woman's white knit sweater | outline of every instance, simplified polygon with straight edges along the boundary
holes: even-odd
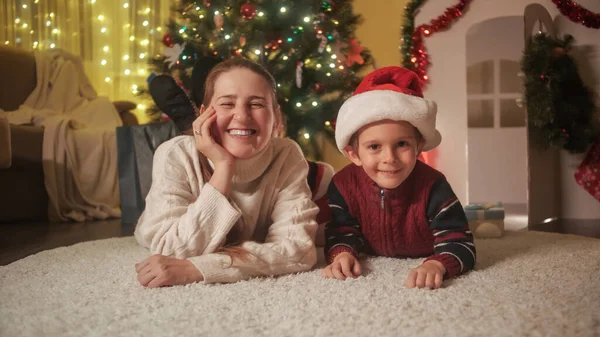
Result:
[[[264,150],[254,157],[246,160],[237,159],[229,199],[211,185],[203,181],[200,161],[193,136],[180,136],[163,143],[156,151],[153,162],[152,186],[146,199],[146,207],[136,226],[135,237],[140,244],[150,249],[152,253],[189,259],[203,274],[205,283],[235,282],[257,276],[275,275],[306,271],[316,264],[316,251],[314,240],[317,228],[316,217],[319,208],[311,201],[311,193],[306,181],[308,166],[297,144],[287,138],[274,138]],[[246,259],[232,258],[226,254],[214,253],[226,244],[227,235],[234,227],[245,250],[252,254]]]

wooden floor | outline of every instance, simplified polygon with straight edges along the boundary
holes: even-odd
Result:
[[[78,223],[51,223],[45,222],[18,224],[0,224],[0,265],[6,265],[22,258],[42,251],[59,247],[72,245],[80,242],[104,239],[114,237],[129,236],[133,234],[133,225],[122,225],[120,219],[113,220]],[[562,220],[536,225],[530,225],[529,230],[563,233],[600,238],[600,219],[596,220]]]
[[[41,251],[75,244],[81,242],[117,237],[133,235],[133,225],[122,225],[120,219],[110,219],[112,220],[87,222],[81,223],[52,223],[46,222],[11,224],[0,224],[0,265],[5,265]]]

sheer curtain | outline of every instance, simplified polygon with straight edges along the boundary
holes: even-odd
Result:
[[[1,0],[0,5],[0,41],[5,44],[31,50],[43,50],[53,48],[59,48],[80,56],[84,62],[87,74],[99,95],[108,96],[111,100],[125,99],[140,102],[139,98],[133,96],[137,86],[145,84],[149,67],[149,58],[156,54],[162,54],[163,48],[161,40],[165,30],[164,26],[170,16],[169,7],[173,0]]]

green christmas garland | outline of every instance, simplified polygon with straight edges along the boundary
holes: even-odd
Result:
[[[598,134],[597,121],[593,119],[596,109],[591,92],[583,83],[574,60],[568,54],[574,43],[574,38],[567,34],[564,39],[556,39],[542,33],[534,36],[528,42],[521,63],[521,68],[524,74],[525,98],[527,109],[530,129],[532,134],[543,148],[551,146],[566,150],[571,153],[584,153],[594,141]]]

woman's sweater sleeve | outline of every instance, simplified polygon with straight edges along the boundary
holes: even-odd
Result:
[[[319,208],[312,202],[310,190],[306,182],[308,171],[308,167],[299,147],[293,146],[278,177],[271,178],[280,182],[271,216],[272,223],[269,227],[264,243],[249,241],[242,243],[241,247],[249,253],[247,258],[232,258],[225,254],[216,253],[189,258],[202,273],[204,277],[204,283],[218,283],[235,282],[253,277],[285,274],[310,270],[316,263],[317,259],[314,241],[317,229],[316,216]],[[275,181],[265,182],[273,185]]]
[[[156,151],[153,162],[152,184],[146,199],[146,207],[137,224],[134,235],[141,245],[149,248],[152,253],[183,258],[214,252],[225,242],[226,236],[241,215],[240,210],[210,184],[205,184],[202,180],[202,175],[197,161],[195,149],[192,142],[186,142],[179,138],[163,143]]]

